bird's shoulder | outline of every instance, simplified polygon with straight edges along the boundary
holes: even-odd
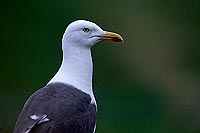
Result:
[[[40,89],[31,95],[24,106],[23,110],[18,118],[16,125],[16,129],[22,130],[24,131],[33,130],[38,130],[41,126],[47,130],[55,130],[53,129],[65,130],[72,129],[75,124],[79,124],[80,127],[83,123],[79,120],[87,121],[89,124],[91,119],[92,121],[90,122],[95,123],[96,111],[96,106],[93,104],[91,104],[91,99],[90,95],[87,94],[70,85],[61,83],[52,83]],[[55,125],[63,125],[61,126],[55,127],[57,126]],[[45,124],[40,124],[43,123]],[[63,128],[58,128],[61,127]]]
[[[43,113],[47,112],[53,116],[54,114],[58,114],[58,112],[63,113],[63,112],[67,112],[66,116],[67,115],[69,115],[70,116],[74,114],[72,113],[85,112],[91,104],[91,99],[90,95],[89,95],[74,87],[70,85],[62,83],[51,83],[35,92],[27,101],[24,108],[26,110],[31,110],[31,112],[34,112]]]
[[[89,94],[87,94],[76,88],[71,85],[66,84],[57,82],[56,83],[52,83],[40,89],[31,95],[27,102],[31,102],[37,99],[39,99],[44,102],[48,102],[50,100],[54,100],[56,102],[59,98],[59,102],[66,101],[69,105],[72,101],[74,103],[78,102],[87,103],[85,104],[90,104],[91,102],[91,98]]]

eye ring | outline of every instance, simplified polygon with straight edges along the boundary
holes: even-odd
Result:
[[[83,30],[86,34],[87,33],[91,30],[88,28],[83,28]]]

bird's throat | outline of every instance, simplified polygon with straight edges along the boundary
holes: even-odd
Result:
[[[64,83],[69,84],[86,93],[90,95],[93,103],[96,103],[95,100],[93,93],[92,86],[92,80],[93,68],[93,64],[92,59],[91,52],[90,48],[71,47],[67,48],[66,47],[63,51],[63,60],[60,68],[56,74],[50,81],[49,83],[56,82],[60,82]]]

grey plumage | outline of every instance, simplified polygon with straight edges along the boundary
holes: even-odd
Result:
[[[87,94],[77,89],[72,86],[62,83],[52,83],[37,91],[29,98],[24,107],[20,115],[19,116],[15,126],[14,133],[52,133],[92,133],[94,129],[96,120],[96,106],[93,104],[91,104],[91,97]]]

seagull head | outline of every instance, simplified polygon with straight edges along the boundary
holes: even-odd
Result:
[[[116,42],[122,42],[123,40],[123,39],[119,34],[112,32],[105,31],[100,28],[99,26],[92,22],[84,20],[77,20],[68,25],[65,32],[63,36],[63,45],[72,45],[76,47],[90,47],[94,45],[98,42],[102,40],[110,40]]]

